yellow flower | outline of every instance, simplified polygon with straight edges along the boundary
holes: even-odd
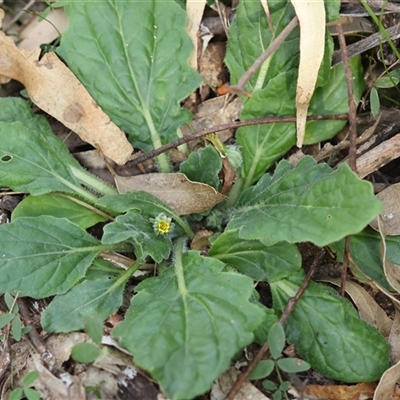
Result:
[[[164,235],[169,233],[172,229],[174,225],[171,221],[172,221],[172,218],[167,216],[163,213],[160,213],[154,220],[153,225],[154,231],[158,234]]]

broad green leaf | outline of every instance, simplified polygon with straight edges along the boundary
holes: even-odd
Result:
[[[227,227],[228,230],[239,229],[239,237],[249,240],[259,240],[268,245],[272,245],[285,240],[290,243],[310,241],[319,246],[323,246],[336,241],[347,235],[360,232],[372,219],[382,211],[382,205],[375,197],[370,183],[359,180],[346,164],[342,165],[336,170],[332,170],[327,164],[317,164],[312,157],[304,157],[294,168],[286,161],[282,161],[278,164],[273,177],[267,174],[253,187],[246,190],[239,199],[238,205],[232,218]]]
[[[23,389],[21,388],[15,388],[10,394],[9,400],[21,400],[23,395]]]
[[[70,0],[66,9],[70,27],[63,35],[57,52],[67,63],[99,105],[120,128],[128,132],[133,146],[146,151],[150,150],[177,138],[176,133],[177,128],[190,119],[190,114],[179,106],[179,101],[188,96],[200,83],[200,77],[188,64],[188,59],[193,46],[185,30],[186,20],[186,12],[173,0],[122,1],[110,0],[99,2],[85,2]]]
[[[0,236],[2,240],[2,249],[0,253],[0,292],[19,292],[19,296],[27,296],[35,298],[42,298],[66,292],[85,276],[86,271],[98,253],[109,250],[110,246],[102,245],[94,238],[81,228],[67,220],[48,216],[20,218],[10,224],[0,225]]]
[[[263,305],[257,300],[257,305],[264,311],[264,316],[263,320],[258,327],[254,330],[254,342],[262,346],[266,342],[268,337],[268,333],[272,325],[277,322],[278,319],[273,309],[268,308]]]
[[[270,329],[269,331],[268,338],[268,342],[270,351],[272,358],[277,359],[281,356],[285,345],[285,333],[282,325],[280,322],[276,322]]]
[[[93,344],[89,343],[79,343],[73,347],[71,353],[71,357],[76,361],[82,363],[93,363],[100,354],[100,350],[99,347]]]
[[[289,276],[301,268],[301,256],[296,246],[285,242],[279,243],[272,246],[267,246],[258,240],[244,240],[240,238],[238,230],[226,230],[212,242],[212,246],[209,252],[209,255],[233,267],[242,273],[258,281],[274,281]]]
[[[249,380],[258,380],[266,377],[270,375],[274,369],[275,365],[274,361],[270,360],[261,360],[257,365],[255,369],[252,372],[249,377]]]
[[[71,170],[70,161],[71,156],[64,144],[60,140],[57,147],[55,147],[55,141],[48,141],[46,137],[37,131],[32,131],[21,122],[8,123],[0,122],[0,141],[2,144],[0,150],[0,185],[9,187],[14,190],[28,192],[35,195],[39,195],[53,191],[58,191],[71,194],[81,193],[83,191]]]
[[[12,221],[16,220],[17,218],[29,216],[33,217],[43,215],[51,215],[58,218],[65,218],[85,229],[98,223],[106,221],[106,217],[97,213],[93,210],[77,203],[70,199],[56,194],[45,194],[47,195],[32,196],[28,196],[19,203],[12,214]]]
[[[95,280],[85,280],[75,286],[68,292],[62,295],[56,296],[42,315],[42,326],[48,332],[68,332],[83,329],[85,325],[86,320],[94,315],[98,318],[104,320],[117,310],[122,304],[122,299],[124,287],[124,282],[119,282],[117,278],[103,278]]]
[[[224,264],[218,260],[202,257],[196,251],[187,251],[181,259],[176,255],[175,264],[159,277],[147,279],[137,287],[138,293],[133,299],[124,321],[113,330],[113,336],[119,339],[120,343],[134,354],[136,364],[149,371],[172,400],[186,398],[193,398],[209,389],[214,379],[229,367],[230,360],[238,350],[253,340],[252,332],[260,323],[264,314],[257,305],[251,304],[248,300],[253,291],[252,280],[236,273],[222,272]]]
[[[156,217],[159,213],[164,213],[174,218],[178,217],[173,211],[159,199],[153,195],[143,191],[136,192],[115,195],[109,195],[101,197],[95,205],[106,210],[113,215],[118,215],[130,210],[137,210],[146,215],[152,217]]]
[[[330,70],[330,75],[328,81],[323,87],[317,87],[311,100],[308,112],[311,115],[322,115],[347,113],[349,112],[346,80],[343,63]],[[306,132],[304,144],[318,143],[333,137],[346,125],[347,121],[339,121],[328,120],[324,121],[311,121],[307,122]],[[350,63],[353,79],[354,100],[357,104],[360,100],[365,87],[364,76],[364,71],[362,66],[360,57],[351,57]]]
[[[0,124],[0,135],[3,145],[0,155],[10,160],[6,165],[2,164],[1,168],[9,172],[10,176],[3,177],[0,173],[0,182],[3,186],[2,179],[13,184],[26,184],[21,190],[25,190],[33,194],[41,194],[56,191],[79,195],[91,201],[95,201],[95,196],[80,187],[79,182],[101,193],[106,194],[116,193],[115,189],[83,169],[76,159],[72,157],[64,143],[54,135],[48,122],[44,117],[33,114],[27,102],[16,98],[0,99],[0,108],[2,112],[0,116],[0,121],[8,124]],[[26,129],[20,133],[18,128],[8,125],[14,123],[22,122]],[[11,160],[7,156],[7,150],[16,152],[18,159]],[[39,184],[33,185],[40,177]],[[21,180],[19,175],[23,175],[25,179]],[[5,186],[13,187],[6,182]],[[29,146],[25,149],[25,143]]]
[[[172,245],[171,239],[169,235],[156,234],[151,220],[134,210],[130,210],[124,215],[118,216],[113,223],[107,224],[104,228],[104,234],[102,239],[102,243],[111,244],[127,241],[134,246],[136,258],[142,262],[149,256],[158,263],[169,257]]]
[[[190,154],[187,160],[180,165],[180,172],[184,173],[191,181],[199,182],[208,184],[218,190],[220,184],[219,173],[222,168],[222,161],[220,156],[213,146],[208,146]]]
[[[386,279],[383,268],[382,259],[381,238],[379,234],[368,227],[358,234],[351,237],[350,246],[351,260],[361,272],[388,290],[392,290],[391,286]],[[385,238],[386,244],[386,257],[392,264],[400,265],[400,236],[388,236]]]
[[[377,330],[359,318],[356,311],[346,299],[338,295],[334,290],[323,285],[311,282],[295,307],[285,324],[285,329],[288,342],[294,344],[299,355],[310,364],[313,368],[327,377],[346,382],[361,382],[378,380],[389,365],[389,347],[386,341]],[[270,284],[275,309],[282,313],[289,299],[295,295],[304,276],[299,276],[290,280],[286,279]]]
[[[24,392],[25,397],[26,395],[27,400],[40,400],[40,393],[34,389],[25,387],[23,390]]]

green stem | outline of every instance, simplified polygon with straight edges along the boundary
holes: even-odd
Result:
[[[91,174],[81,169],[70,166],[72,172],[77,179],[84,185],[89,187],[103,195],[113,195],[118,194],[118,191],[105,182]]]
[[[382,33],[392,50],[395,54],[398,60],[400,60],[400,55],[396,48],[396,47],[390,37],[386,30],[382,25],[382,24],[377,17],[369,5],[366,1],[367,0],[361,0],[361,2],[364,7],[367,11],[368,13],[375,23],[379,28],[380,33]]]
[[[185,232],[189,237],[191,239],[193,239],[195,235],[194,233],[188,224],[181,218],[176,214],[174,213],[175,214],[170,214],[177,223]]]
[[[177,240],[176,246],[175,244],[174,259],[174,263],[175,273],[177,278],[178,286],[180,294],[184,297],[188,295],[188,291],[185,282],[183,270],[182,258],[183,248],[185,241],[186,240],[182,237]]]
[[[150,132],[151,139],[154,150],[162,146],[162,143],[159,135],[154,125],[151,114],[147,108],[144,108],[142,111]],[[159,167],[161,172],[166,173],[171,172],[171,167],[166,153],[161,153],[157,158],[157,163]]]
[[[230,208],[235,206],[242,192],[244,182],[241,176],[239,176],[236,180],[229,194],[229,196],[226,202],[226,208]]]
[[[140,262],[136,261],[116,280],[116,281],[112,286],[110,289],[111,290],[115,288],[116,287],[121,286],[126,283],[141,266],[142,265]]]

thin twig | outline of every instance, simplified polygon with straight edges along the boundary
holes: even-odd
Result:
[[[348,269],[349,265],[350,249],[350,235],[347,235],[345,241],[345,247],[344,258],[342,268],[341,279],[340,290],[340,294],[343,298],[345,295],[345,290],[347,274]]]
[[[326,253],[326,249],[321,249],[321,250],[315,259],[299,289],[294,297],[290,298],[279,320],[282,326],[287,319],[307,287],[316,268],[322,260]],[[225,400],[233,400],[245,384],[249,376],[259,362],[263,356],[269,349],[268,342],[265,342],[261,348],[244,373],[240,374],[234,385],[228,394]]]
[[[248,120],[229,123],[201,130],[189,135],[183,137],[160,147],[147,153],[141,155],[131,160],[129,165],[136,165],[142,163],[147,160],[155,157],[167,151],[177,147],[183,144],[207,135],[229,129],[235,129],[240,127],[264,124],[275,123],[296,122],[296,117],[279,117],[267,116],[269,117],[257,118]],[[325,115],[311,116],[307,117],[307,120],[312,120],[316,121],[325,120],[348,120],[348,114],[338,114],[334,115]]]
[[[355,172],[357,172],[356,159],[356,146],[357,134],[356,111],[356,105],[354,99],[353,79],[349,61],[347,49],[344,35],[342,25],[338,23],[337,28],[338,36],[340,48],[342,54],[342,58],[344,66],[347,85],[348,94],[349,114],[349,139],[350,143],[349,150],[349,164],[351,169]]]
[[[239,92],[244,92],[244,87],[254,74],[258,70],[268,57],[272,55],[280,46],[287,37],[293,30],[298,24],[298,18],[294,17],[289,23],[281,32],[276,38],[268,47],[261,56],[258,57],[250,67],[243,75],[240,79],[237,84],[231,87],[232,92],[238,91]]]

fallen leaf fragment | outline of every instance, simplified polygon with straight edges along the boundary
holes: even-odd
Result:
[[[12,39],[0,31],[0,74],[19,81],[24,85],[34,103],[43,110],[61,122],[79,135],[81,139],[93,145],[104,155],[119,164],[125,164],[134,150],[123,133],[97,105],[83,86],[72,73],[58,58],[55,53],[46,53],[39,62],[40,50],[29,51],[19,50],[15,45]]]
[[[376,387],[376,383],[359,383],[355,385],[308,385],[305,389],[303,393],[307,398],[319,399],[346,400],[357,400],[371,398],[373,394]]]
[[[157,197],[180,215],[185,215],[198,213],[210,209],[220,202],[227,198],[219,193],[212,187],[206,184],[190,181],[183,173],[151,173],[149,174],[126,177],[115,175],[114,178],[119,193],[125,193],[143,190]]]
[[[293,6],[300,24],[300,57],[299,70],[296,95],[296,104],[297,146],[301,148],[304,140],[308,107],[316,85],[319,69],[324,55],[325,39],[325,8],[323,0],[311,0],[307,1],[301,0],[290,0]]]
[[[194,48],[189,60],[189,63],[192,68],[196,70],[198,69],[197,57],[198,55],[198,33],[203,14],[207,1],[205,0],[187,0],[186,4],[187,18],[187,24],[186,28],[189,35],[192,41]]]
[[[380,215],[381,221],[384,227],[384,233],[387,235],[400,235],[400,204],[399,200],[400,192],[400,184],[398,183],[390,186],[377,194],[377,198],[383,202],[384,208],[383,212]],[[371,227],[379,232],[378,221],[376,217],[370,224]]]
[[[373,399],[376,400],[381,400],[398,399],[400,394],[399,388],[395,386],[397,382],[400,378],[400,362],[390,368],[383,374],[375,391]]]

